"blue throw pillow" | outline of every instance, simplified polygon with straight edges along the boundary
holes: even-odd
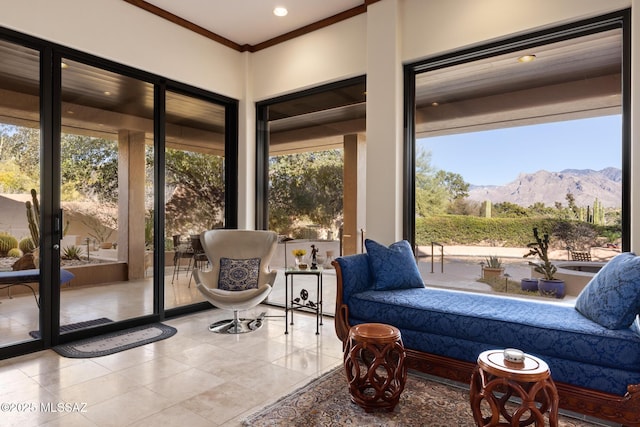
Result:
[[[576,301],[575,308],[586,317],[609,329],[622,329],[630,327],[640,310],[640,258],[633,253],[621,253],[612,259],[596,274],[579,295]]]
[[[374,287],[375,290],[386,290],[416,288],[424,288],[424,283],[418,269],[410,244],[405,240],[394,243],[388,247],[369,239],[365,239],[365,245],[368,256],[369,268],[373,277]]]
[[[238,259],[220,258],[220,269],[218,281],[218,288],[222,290],[235,291],[239,291],[258,288],[258,281],[260,266],[260,258],[244,259]]]

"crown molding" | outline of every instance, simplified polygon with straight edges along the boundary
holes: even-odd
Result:
[[[247,44],[241,45],[195,24],[167,11],[151,4],[143,0],[123,0],[130,4],[196,33],[230,48],[240,52],[255,52],[301,36],[342,21],[366,12],[369,5],[377,2],[381,0],[364,0],[362,5],[353,8],[324,19],[281,35],[254,45]]]

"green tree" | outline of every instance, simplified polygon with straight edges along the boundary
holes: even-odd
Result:
[[[167,196],[166,211],[166,225],[168,235],[179,233],[198,233],[206,229],[214,228],[222,225],[224,217],[225,186],[224,171],[224,158],[219,156],[201,153],[170,149],[166,150],[166,168],[165,173],[166,185],[171,193]],[[153,151],[148,151],[149,157]]]
[[[31,188],[39,188],[40,164],[40,134],[38,128],[30,128],[4,124],[0,124],[0,191],[12,193],[21,192],[27,192]]]
[[[291,233],[296,220],[302,220],[318,224],[326,228],[331,228],[341,217],[343,210],[343,155],[342,150],[325,150],[327,151],[307,152],[271,157],[269,163],[269,228],[287,234]]]
[[[461,175],[451,172],[436,169],[431,164],[431,153],[420,148],[416,156],[415,176],[416,182],[415,196],[416,202],[416,211],[417,215],[423,217],[442,214],[448,211],[459,211],[462,206],[456,202],[468,197],[469,184],[465,182]]]
[[[435,181],[436,185],[444,187],[448,197],[449,202],[451,203],[457,200],[463,199],[469,196],[468,189],[469,191],[469,183],[465,182],[462,176],[456,173],[438,170],[435,175]]]
[[[76,200],[90,200],[107,203],[117,203],[118,197],[118,147],[116,141],[78,135],[64,134],[61,140],[61,159],[62,191],[63,199],[67,201]]]
[[[499,217],[509,218],[528,217],[529,213],[527,209],[521,206],[511,202],[501,202],[493,205],[493,211],[494,216]]]

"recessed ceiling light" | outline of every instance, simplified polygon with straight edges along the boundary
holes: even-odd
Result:
[[[436,107],[440,105],[438,102],[435,101],[431,103],[431,106]]]
[[[273,11],[274,15],[281,17],[285,16],[288,14],[288,10],[284,7],[275,7]]]
[[[68,64],[64,62],[61,62],[61,69],[65,69],[68,68]]]
[[[107,96],[110,96],[111,94],[111,92],[109,91],[104,91],[103,94]]]
[[[532,54],[528,54],[530,55],[525,55],[521,56],[518,58],[518,62],[524,63],[533,61],[536,59],[536,55]]]

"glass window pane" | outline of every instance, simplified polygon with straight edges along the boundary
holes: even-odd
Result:
[[[64,325],[104,318],[116,321],[153,313],[153,274],[152,217],[154,194],[150,179],[150,161],[153,157],[153,84],[68,59],[62,59],[62,77],[61,194],[62,207],[65,212],[65,231],[61,246],[61,264],[76,275],[72,282],[62,287],[60,324]]]
[[[40,268],[36,260],[34,265],[34,250],[39,244],[37,233],[32,237],[24,203],[32,200],[31,189],[40,192],[40,101],[39,52],[28,48],[4,41],[0,42],[0,271],[11,271],[15,263],[20,262],[20,269]],[[34,299],[38,291],[38,282],[21,285],[0,284],[0,347],[32,339],[29,331],[39,331],[39,309]],[[36,215],[34,225],[38,225],[39,219]]]
[[[528,262],[540,263],[539,257],[522,258],[529,250],[526,244],[534,242],[533,227],[550,236],[549,258],[561,271],[558,276],[566,281],[566,298],[575,298],[588,280],[571,273],[575,258],[588,258],[601,265],[619,252],[621,247],[622,175],[622,29],[616,29],[556,42],[425,72],[416,76],[416,99],[415,240],[419,248],[421,271],[439,274],[424,274],[425,282],[432,285],[488,292],[524,293],[520,279],[541,276]],[[495,278],[489,267],[498,262]]]
[[[194,284],[191,271],[194,266],[205,269],[210,267],[198,244],[200,232],[210,229],[224,227],[225,207],[225,110],[224,106],[204,100],[167,90],[166,103],[166,112],[167,122],[166,131],[165,202],[165,244],[167,252],[167,269],[165,297],[166,309],[205,300]]]

